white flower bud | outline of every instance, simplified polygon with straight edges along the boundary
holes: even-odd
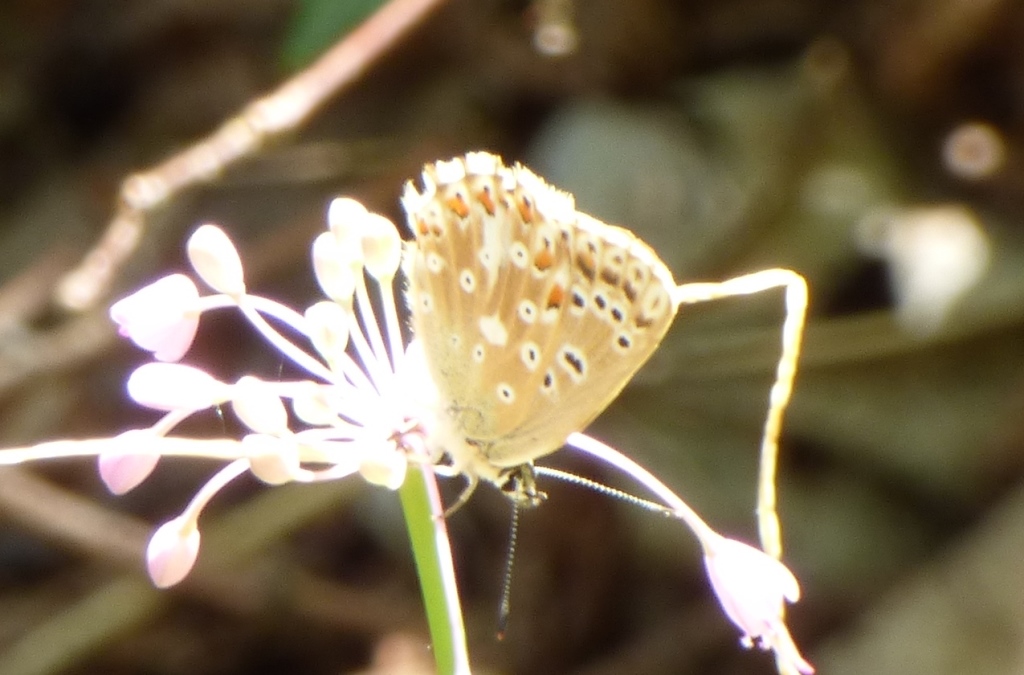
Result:
[[[364,220],[364,231],[362,239],[362,248],[367,272],[381,283],[390,283],[396,273],[401,262],[402,252],[402,241],[394,224],[387,218],[378,214],[369,214]]]
[[[406,457],[389,443],[383,443],[378,450],[367,453],[360,461],[359,472],[366,481],[396,491],[404,482],[408,467],[408,461]]]
[[[330,233],[323,233],[314,240],[312,254],[314,273],[321,288],[326,296],[338,302],[351,303],[356,284],[356,274],[358,266],[354,269],[354,261],[350,252],[344,251],[336,238]]]
[[[337,303],[329,301],[321,301],[307,308],[305,314],[308,330],[308,336],[314,347],[333,367],[343,357],[348,344],[352,319],[351,313],[349,309]]]
[[[292,438],[281,438],[260,434],[252,434],[242,438],[242,445],[246,452],[249,462],[250,470],[257,478],[271,485],[280,485],[293,481],[300,467],[298,447]]]
[[[223,403],[230,398],[231,391],[229,385],[222,383],[203,371],[196,368],[179,364],[163,363],[148,363],[137,368],[128,378],[127,389],[130,396],[139,404],[153,409],[165,411],[197,411]]]
[[[292,408],[296,417],[307,424],[314,426],[330,426],[338,421],[338,412],[330,405],[327,388],[309,381],[308,387],[304,387],[302,391],[295,394],[292,398]]]
[[[198,228],[188,240],[187,249],[190,262],[197,273],[211,288],[236,298],[242,296],[246,292],[242,263],[234,244],[223,230],[213,224],[205,224]]]
[[[241,421],[255,433],[276,435],[288,433],[288,414],[279,396],[272,391],[272,385],[250,376],[244,376],[233,386],[231,397],[232,409]]]
[[[344,197],[333,199],[329,206],[327,218],[330,231],[335,237],[339,244],[345,248],[358,249],[362,233],[363,223],[368,214],[367,209],[359,202],[351,198]]]

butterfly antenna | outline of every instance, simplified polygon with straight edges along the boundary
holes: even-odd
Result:
[[[572,484],[580,486],[629,504],[670,517],[678,517],[674,511],[659,504],[636,496],[590,479],[571,473],[547,467],[534,466],[535,474],[551,477]]]
[[[518,530],[521,506],[513,502],[505,569],[504,570],[501,588],[502,588],[498,614],[496,636],[499,641],[504,639],[510,615],[510,601],[513,565],[517,546]]]

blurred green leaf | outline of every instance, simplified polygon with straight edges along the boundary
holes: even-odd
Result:
[[[282,48],[281,61],[285,68],[291,71],[298,70],[312,61],[342,36],[359,24],[383,4],[383,0],[301,0],[289,27]]]

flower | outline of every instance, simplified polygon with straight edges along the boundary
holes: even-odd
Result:
[[[797,579],[785,565],[759,549],[739,541],[715,535],[702,537],[706,569],[713,588],[726,614],[743,633],[741,643],[748,648],[757,645],[763,649],[774,650],[780,662],[788,665],[805,675],[815,672],[813,666],[802,657],[785,624],[783,617],[785,602],[795,603],[801,595]]]
[[[199,293],[193,281],[185,275],[173,274],[154,282],[112,305],[109,312],[112,319],[118,324],[120,334],[130,339],[141,348],[154,353],[154,357],[160,361],[177,362],[189,351],[198,327],[199,315],[196,309]]]
[[[422,352],[405,353],[392,285],[401,257],[401,241],[393,223],[350,200],[335,200],[330,211],[331,230],[318,237],[314,245],[314,270],[329,300],[323,300],[300,312],[246,291],[241,260],[227,235],[214,225],[201,225],[189,240],[189,257],[199,277],[218,293],[202,297],[190,278],[174,274],[115,304],[111,312],[127,337],[153,352],[159,361],[142,364],[127,378],[127,391],[137,404],[166,413],[151,428],[131,430],[99,458],[100,475],[111,491],[120,494],[138,486],[152,471],[162,453],[156,448],[170,447],[181,454],[202,454],[202,449],[166,443],[175,427],[196,412],[226,403],[250,433],[218,457],[232,460],[202,486],[182,513],[158,528],[149,543],[146,566],[156,586],[172,586],[186,577],[196,561],[200,548],[199,519],[208,502],[227,484],[246,472],[269,484],[334,480],[360,473],[368,482],[396,490],[403,483],[409,461],[431,461],[419,456],[423,431],[418,421],[433,416],[423,403],[436,401],[431,382],[416,374],[426,370],[409,366]],[[298,381],[273,381],[245,374],[232,385],[188,364],[162,362],[181,358],[188,350],[180,336],[195,334],[195,323],[203,312],[230,307],[238,309],[267,341],[310,375]],[[383,314],[380,320],[366,285],[374,279]],[[278,331],[275,325],[284,325],[306,341],[302,345]]]

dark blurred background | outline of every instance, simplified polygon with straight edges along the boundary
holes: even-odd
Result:
[[[522,162],[576,196],[580,209],[630,228],[656,248],[679,280],[718,279],[769,266],[790,266],[809,277],[813,298],[805,354],[783,440],[780,493],[787,561],[802,581],[804,598],[790,613],[790,628],[821,674],[1024,673],[1024,138],[1024,5],[1006,0],[673,0],[449,0],[304,126],[202,187],[188,189],[148,216],[148,235],[116,281],[114,296],[184,265],[182,243],[197,223],[218,222],[240,243],[253,289],[301,307],[318,298],[307,257],[331,196],[349,194],[397,220],[400,187],[425,162],[484,148]],[[151,589],[140,560],[151,525],[175,515],[216,465],[200,461],[166,460],[147,484],[123,499],[108,496],[87,459],[0,472],[0,674],[430,673],[418,586],[395,494],[361,483],[271,489],[244,480],[226,491],[205,515],[202,561],[191,581],[170,592]],[[0,5],[0,441],[6,447],[57,438],[110,435],[155,419],[126,400],[123,378],[147,356],[115,338],[103,311],[73,315],[50,303],[55,281],[97,241],[113,213],[120,181],[206,135],[255,97],[276,87],[380,5],[379,0],[138,0],[9,0]],[[568,485],[544,484],[550,500],[523,518],[508,637],[493,639],[510,510],[497,491],[482,489],[450,523],[475,669],[483,673],[771,673],[769,656],[743,651],[707,586],[697,545],[676,525]],[[590,430],[658,473],[721,531],[752,540],[757,444],[779,341],[781,293],[684,309],[654,360]],[[226,313],[204,323],[189,361],[222,375],[281,376],[283,360]],[[544,462],[618,484],[602,467],[561,452]],[[186,428],[196,434],[236,433],[230,415],[209,414]]]

